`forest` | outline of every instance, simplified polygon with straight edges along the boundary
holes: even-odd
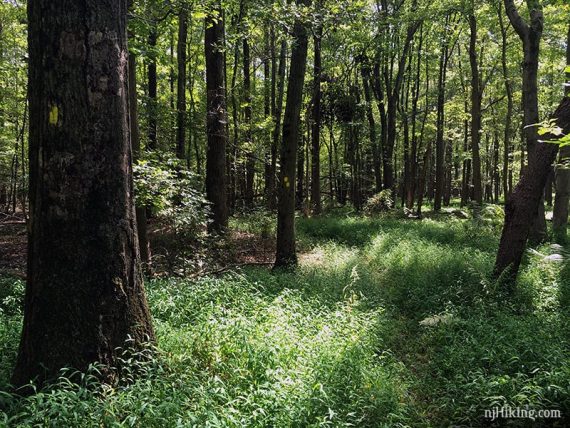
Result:
[[[566,427],[570,422],[570,239],[568,229],[570,194],[570,1],[559,0],[0,0],[0,427]]]

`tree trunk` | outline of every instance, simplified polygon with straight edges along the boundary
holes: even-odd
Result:
[[[471,132],[472,164],[473,186],[473,199],[478,205],[482,205],[483,199],[482,186],[481,165],[480,152],[481,110],[482,94],[477,52],[477,22],[474,15],[469,15],[470,37],[470,43],[469,52],[471,71]]]
[[[295,239],[295,196],[296,166],[299,134],[300,114],[302,103],[302,95],[306,68],[308,43],[307,30],[304,24],[297,19],[294,26],[293,34],[295,42],[292,51],[285,112],[283,122],[283,136],[280,160],[281,165],[280,178],[278,187],[279,191],[277,237],[277,246],[275,267],[286,267],[296,265],[297,261]],[[299,5],[307,5],[310,0],[296,0]]]
[[[186,61],[188,25],[188,14],[183,6],[178,16],[179,22],[177,53],[178,71],[177,82],[177,129],[176,133],[177,147],[177,157],[182,160],[186,159],[186,83]]]
[[[446,36],[442,43],[439,64],[438,86],[437,91],[438,95],[437,108],[436,153],[436,171],[435,184],[434,211],[440,211],[441,209],[445,178],[444,173],[445,148],[444,135],[445,113],[445,93],[448,56],[448,40]],[[449,14],[444,22],[446,30],[449,22]]]
[[[394,79],[393,86],[389,88],[388,94],[387,121],[387,131],[386,144],[384,148],[384,167],[383,171],[384,179],[384,188],[387,189],[395,190],[393,158],[397,132],[396,123],[396,117],[398,109],[399,97],[400,90],[402,85],[406,68],[406,63],[410,46],[414,36],[420,25],[419,21],[409,24],[398,64],[398,70]]]
[[[314,77],[312,123],[312,136],[311,157],[311,202],[313,215],[319,215],[321,212],[321,196],[320,173],[320,145],[321,123],[321,76],[322,72],[321,49],[322,28],[320,24],[316,31],[316,35],[313,39],[314,43]]]
[[[14,386],[21,386],[34,379],[40,383],[53,377],[65,366],[85,371],[91,363],[117,364],[118,347],[140,346],[154,337],[141,274],[132,186],[131,148],[129,138],[127,84],[126,1],[102,3],[91,0],[76,2],[54,2],[47,0],[30,0],[28,4],[29,39],[30,161],[30,201],[31,217],[28,254],[28,277],[24,307],[24,322],[18,357],[12,379]],[[110,371],[102,374],[107,378],[113,375]]]
[[[245,171],[246,175],[245,186],[245,206],[249,209],[253,209],[254,195],[255,165],[255,158],[253,152],[252,117],[251,77],[250,58],[250,48],[247,36],[244,36],[243,43],[243,72],[244,94],[244,109],[245,123],[244,144],[246,156],[246,164]]]
[[[283,109],[284,91],[287,63],[287,42],[285,39],[281,42],[278,71],[276,75],[274,71],[273,79],[275,88],[275,92],[272,97],[275,103],[273,110],[274,126],[272,140],[271,165],[271,169],[273,173],[271,185],[271,193],[270,208],[274,209],[276,205],[277,193],[277,187],[275,181],[277,166],[277,153],[281,146],[282,111]]]
[[[220,2],[217,2],[205,19],[205,45],[207,100],[207,137],[208,141],[206,167],[206,191],[207,199],[212,203],[212,222],[209,226],[211,230],[220,232],[226,228],[228,223],[227,194],[225,167],[226,169],[227,121],[224,70],[224,54],[220,47],[224,45],[224,21]]]
[[[526,23],[519,13],[513,0],[504,0],[506,11],[512,25],[522,41],[524,57],[523,66],[523,90],[524,131],[527,145],[529,169],[534,160],[534,151],[537,146],[538,138],[538,130],[536,126],[529,126],[539,122],[538,99],[538,69],[539,51],[543,28],[543,15],[540,2],[535,0],[527,2],[530,16],[530,24]],[[534,225],[530,233],[530,241],[537,243],[542,242],[546,236],[546,223],[544,209],[544,202],[537,206]]]
[[[152,21],[150,33],[148,38],[149,50],[149,62],[147,68],[148,90],[149,103],[148,106],[148,148],[153,151],[157,149],[157,117],[158,111],[157,88],[157,71],[156,54],[158,35],[156,23]]]
[[[418,108],[420,93],[422,50],[424,37],[423,36],[423,24],[420,31],[419,41],[417,49],[416,70],[415,80],[412,89],[412,134],[410,156],[410,182],[407,188],[406,203],[406,207],[410,210],[412,210],[414,205],[417,188],[418,162],[418,145],[416,133]],[[427,76],[425,80],[430,80]],[[428,71],[426,68],[426,75]]]
[[[129,124],[131,145],[133,153],[133,159],[136,163],[140,158],[141,154],[140,133],[138,119],[138,106],[136,76],[136,56],[130,52],[128,65],[129,81],[128,89],[129,97]],[[137,203],[136,208],[137,232],[139,244],[141,261],[144,270],[147,274],[151,273],[151,251],[147,231],[147,208]],[[130,37],[134,37],[131,33]]]
[[[274,99],[275,93],[274,89],[275,87],[272,78],[274,72],[271,66],[275,64],[274,54],[275,56],[275,51],[272,28],[264,30],[264,57],[263,61],[264,77],[264,112],[265,120],[269,121],[272,116],[275,102]],[[276,172],[272,168],[272,164],[271,160],[274,149],[271,139],[271,132],[269,129],[264,136],[267,142],[265,146],[264,173],[264,197],[267,209],[271,209],[271,201],[274,184],[272,182]]]
[[[370,80],[371,80],[369,65],[364,63],[361,67],[361,71],[365,98],[366,102],[366,113],[369,129],[369,136],[372,149],[373,166],[374,174],[374,187],[376,194],[382,190],[381,163],[380,149],[379,149],[376,130],[376,124],[373,112],[371,84]]]
[[[503,165],[503,169],[502,184],[504,197],[506,201],[510,195],[511,188],[508,181],[509,173],[510,169],[509,165],[510,159],[511,146],[510,146],[512,130],[513,102],[513,90],[509,75],[507,64],[507,30],[503,21],[502,7],[498,7],[498,15],[502,38],[502,47],[501,54],[502,69],[507,99],[507,111],[505,121],[504,142]]]
[[[494,272],[496,277],[503,276],[512,281],[516,278],[529,234],[533,223],[535,214],[543,194],[543,190],[550,172],[550,168],[556,157],[558,150],[558,144],[545,143],[537,145],[534,155],[534,161],[529,165],[528,170],[520,180],[506,206],[505,212],[506,216],[496,261]],[[570,132],[570,98],[566,97],[562,102],[553,116],[566,135]],[[557,140],[556,136],[546,135],[544,140]]]

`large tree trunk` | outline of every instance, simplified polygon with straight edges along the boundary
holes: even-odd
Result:
[[[182,160],[186,158],[186,102],[186,61],[188,25],[188,15],[183,5],[178,17],[179,21],[177,55],[178,68],[177,87],[177,129],[176,133],[177,147],[177,157]]]
[[[24,308],[24,322],[19,352],[12,380],[16,387],[35,379],[40,383],[57,375],[61,368],[70,367],[85,371],[92,362],[115,365],[119,347],[139,345],[154,338],[141,275],[132,186],[131,148],[129,138],[127,83],[126,2],[71,1],[30,0],[28,4],[29,45],[30,155],[30,199],[31,217],[28,256],[28,278]]]
[[[534,161],[529,165],[528,170],[523,176],[506,205],[506,215],[494,271],[496,278],[503,275],[508,279],[514,280],[517,275],[526,244],[534,219],[536,211],[543,195],[543,190],[550,172],[550,168],[556,157],[558,150],[558,145],[553,143],[542,143],[537,145],[534,154]],[[558,125],[566,135],[570,132],[570,98],[566,97],[560,105],[554,115]],[[556,136],[546,135],[544,140],[556,140]]]
[[[320,25],[313,40],[314,42],[314,76],[312,123],[311,165],[311,199],[312,211],[315,216],[321,214],[321,194],[320,171],[320,146],[321,124],[321,76],[322,72],[321,49],[322,28]]]
[[[524,57],[523,66],[523,89],[524,131],[527,145],[529,169],[534,160],[534,153],[538,140],[537,126],[529,126],[539,122],[538,99],[538,75],[539,51],[543,28],[543,15],[541,6],[539,1],[527,2],[530,16],[530,24],[526,23],[519,13],[513,0],[504,0],[506,12],[513,27],[522,41]],[[531,230],[530,237],[531,241],[539,243],[546,238],[546,224],[544,208],[544,202],[540,202],[536,209],[534,225]]]
[[[292,51],[287,93],[287,99],[283,123],[283,136],[280,159],[281,165],[279,184],[278,218],[277,231],[277,245],[275,267],[285,267],[295,265],[297,261],[295,239],[295,196],[296,166],[299,136],[300,114],[302,103],[302,94],[306,69],[308,43],[307,30],[304,24],[297,19],[294,26],[293,35],[295,40]],[[304,5],[308,4],[310,0],[297,0],[298,4]]]
[[[206,169],[206,191],[207,199],[212,203],[212,222],[209,229],[216,231],[222,231],[227,227],[228,219],[226,177],[225,170],[226,166],[227,124],[226,98],[224,72],[224,55],[221,48],[224,44],[224,26],[223,15],[220,2],[217,2],[215,7],[210,11],[205,20],[205,46],[206,68],[207,102],[207,135],[208,139]]]

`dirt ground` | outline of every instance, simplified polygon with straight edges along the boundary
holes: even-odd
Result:
[[[232,231],[224,238],[208,238],[202,241],[190,242],[182,242],[158,224],[150,224],[149,229],[149,236],[153,257],[153,276],[184,276],[195,277],[207,274],[216,274],[235,267],[250,265],[265,265],[269,266],[273,263],[275,251],[275,240],[270,238],[265,239],[250,233]],[[23,218],[5,216],[0,218],[0,274],[25,278],[27,247],[27,237],[26,224]]]

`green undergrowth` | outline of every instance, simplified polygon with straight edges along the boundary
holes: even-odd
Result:
[[[146,284],[159,344],[153,359],[138,366],[136,381],[100,386],[94,376],[85,376],[81,383],[70,383],[64,375],[57,384],[25,400],[7,392],[9,375],[15,356],[21,319],[18,303],[22,285],[6,279],[0,281],[0,390],[0,423],[10,426],[155,427],[292,427],[353,426],[364,427],[471,426],[492,425],[483,419],[484,410],[506,405],[542,409],[557,409],[570,416],[569,312],[570,269],[565,262],[549,262],[539,255],[551,251],[546,245],[527,258],[514,296],[507,296],[489,279],[498,240],[496,227],[447,217],[419,221],[398,219],[388,216],[377,219],[333,216],[316,219],[298,219],[300,246],[307,249],[297,270],[274,273],[260,267],[231,272],[219,278],[205,278],[195,281],[164,279]],[[259,216],[234,221],[234,227],[253,233],[273,233]],[[511,426],[535,426],[532,421],[514,420]],[[564,420],[544,421],[544,425],[565,424]]]

